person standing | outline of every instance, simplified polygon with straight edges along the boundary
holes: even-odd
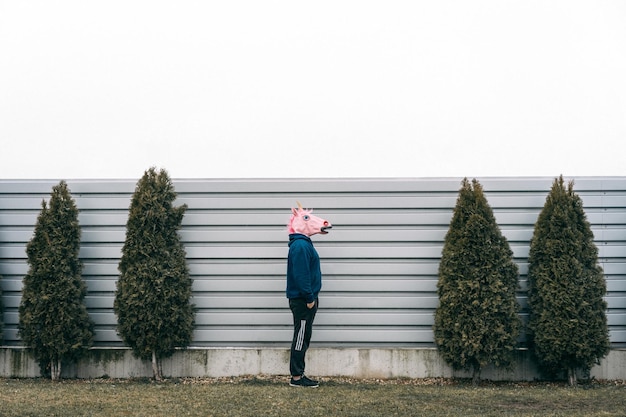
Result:
[[[311,340],[313,323],[319,306],[319,295],[322,285],[322,277],[319,256],[310,237],[315,234],[327,234],[332,225],[327,221],[311,214],[312,210],[305,210],[298,202],[298,209],[292,209],[292,215],[289,225],[289,248],[287,264],[287,279],[286,294],[293,317],[293,324],[294,328],[290,352],[290,385],[297,387],[318,387],[320,383],[305,376],[306,354]]]

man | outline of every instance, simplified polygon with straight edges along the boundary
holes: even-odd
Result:
[[[318,387],[319,383],[305,376],[305,357],[312,335],[312,327],[319,303],[318,297],[322,284],[322,279],[319,256],[310,238],[314,234],[327,234],[332,227],[329,222],[316,216],[311,215],[312,210],[305,210],[298,202],[298,209],[292,209],[292,215],[289,225],[289,245],[286,294],[293,317],[294,329],[290,354],[290,372],[291,376],[290,385],[298,387]]]

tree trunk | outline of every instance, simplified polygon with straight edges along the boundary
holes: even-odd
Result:
[[[161,362],[157,357],[155,352],[153,350],[152,355],[152,365],[153,375],[156,381],[162,381],[162,369]]]
[[[481,367],[478,365],[474,365],[472,368],[472,385],[474,386],[478,386],[480,382]]]
[[[51,379],[52,381],[56,381],[60,380],[61,370],[61,360],[59,359],[54,359],[50,361],[51,369]]]
[[[568,381],[570,386],[575,387],[577,384],[577,380],[576,369],[571,367],[568,367]]]

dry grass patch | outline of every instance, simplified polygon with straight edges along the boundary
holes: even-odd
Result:
[[[452,416],[626,416],[626,384],[620,381],[607,382],[597,381],[575,388],[556,383],[485,383],[473,388],[468,381],[447,379],[391,380],[354,380],[342,378],[331,379],[323,378],[319,389],[291,388],[286,377],[245,377],[212,379],[173,379],[158,383],[146,379],[114,380],[107,379],[50,381],[41,379],[0,379],[0,416],[9,416],[256,416]]]

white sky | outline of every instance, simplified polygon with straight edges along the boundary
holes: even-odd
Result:
[[[548,176],[626,175],[626,153],[621,149],[626,140],[626,1],[538,0],[317,1],[277,0],[178,1],[0,0],[0,179],[138,178],[151,166],[167,169],[172,178],[415,177]]]

